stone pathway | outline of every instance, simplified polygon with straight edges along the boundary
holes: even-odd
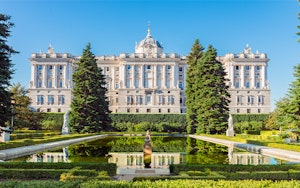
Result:
[[[94,135],[96,136],[91,136],[79,138],[72,139],[61,141],[52,142],[48,143],[22,147],[0,150],[0,160],[4,160],[3,161],[12,159],[37,153],[53,149],[65,147],[69,145],[78,143],[83,142],[95,140],[109,136],[107,135]]]
[[[241,149],[251,152],[273,157],[292,162],[300,163],[300,152],[298,152],[287,150],[274,148],[263,146],[238,142],[215,138],[205,136],[193,135],[189,135],[189,137],[218,144]]]

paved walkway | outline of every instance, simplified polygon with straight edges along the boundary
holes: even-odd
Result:
[[[83,142],[96,140],[102,138],[109,136],[107,135],[98,135],[94,136],[91,136],[79,138],[72,139],[61,141],[52,142],[48,143],[22,147],[0,150],[0,160],[4,160],[3,161],[12,159],[24,156],[31,155],[36,153],[54,149],[59,148],[65,147],[69,145],[78,143]]]
[[[189,135],[189,137],[218,144],[241,149],[246,150],[250,152],[256,153],[264,155],[269,156],[288,161],[300,163],[300,152],[298,152],[287,150],[274,148],[263,146],[256,145],[237,142],[222,139],[207,137],[208,136]]]

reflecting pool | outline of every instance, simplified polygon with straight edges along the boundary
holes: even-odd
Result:
[[[251,164],[255,165],[264,164],[283,164],[288,162],[265,156],[258,154],[246,152],[220,145],[187,137],[157,136],[152,136],[151,139],[152,148],[151,167],[165,167],[171,164],[244,164],[246,165]],[[94,141],[73,145],[53,151],[49,151],[11,160],[9,161],[45,162],[101,162],[116,163],[118,167],[143,167],[143,153],[144,137],[140,136],[129,137],[119,136],[117,137],[107,137]]]

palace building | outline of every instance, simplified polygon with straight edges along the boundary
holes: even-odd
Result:
[[[135,53],[123,53],[118,56],[96,56],[98,67],[101,67],[106,79],[110,109],[114,113],[186,113],[186,108],[185,103],[186,99],[185,92],[186,82],[185,82],[187,67],[186,56],[181,56],[175,53],[165,53],[160,42],[154,39],[149,28],[146,37],[135,45]],[[55,53],[53,47],[50,45],[46,53],[33,53],[30,58],[31,66],[31,76],[29,92],[29,96],[32,100],[32,106],[36,111],[49,112],[65,112],[69,110],[72,98],[72,87],[73,89],[72,74],[75,69],[79,56],[74,56],[68,53]],[[227,54],[218,58],[223,64],[228,75],[231,98],[231,102],[229,107],[231,113],[270,113],[270,90],[267,78],[267,64],[269,60],[265,54],[253,53],[248,45],[243,52],[238,54]]]

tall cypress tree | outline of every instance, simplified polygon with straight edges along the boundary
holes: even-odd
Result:
[[[195,101],[196,95],[195,97],[195,92],[198,88],[195,88],[196,78],[197,74],[196,69],[197,64],[203,55],[203,51],[204,49],[201,44],[200,44],[198,39],[196,39],[191,49],[189,56],[187,56],[187,61],[188,67],[186,75],[186,85],[187,83],[186,90],[186,97],[187,117],[187,132],[190,133],[195,133],[196,128],[194,127],[197,123],[197,114],[195,106]]]
[[[216,60],[217,56],[216,50],[210,45],[207,50],[203,56],[199,61],[196,67],[196,75],[194,89],[195,87],[195,99],[194,108],[196,109],[197,119],[197,124],[196,133],[207,133],[209,134],[224,133],[227,127],[227,123],[229,112],[228,103],[229,105],[229,96],[228,87],[226,84],[226,80],[225,78],[226,74],[222,65],[219,61]]]
[[[12,77],[13,72],[14,72],[12,68],[13,64],[12,64],[10,59],[12,55],[18,53],[17,51],[13,50],[14,49],[5,43],[7,43],[7,39],[10,35],[10,29],[15,25],[9,21],[11,17],[0,13],[0,126],[6,126],[4,125],[10,116],[11,110],[11,95],[9,91],[8,92],[8,88],[10,85],[10,80]]]
[[[105,78],[102,72],[102,68],[97,67],[95,55],[90,51],[92,50],[89,43],[84,50],[82,55],[78,62],[77,67],[73,75],[74,88],[73,91],[73,99],[71,104],[70,121],[70,126],[72,131],[80,133],[90,132],[98,132],[104,130],[108,130],[110,125],[109,108],[109,104],[106,95],[107,89],[105,86]]]

